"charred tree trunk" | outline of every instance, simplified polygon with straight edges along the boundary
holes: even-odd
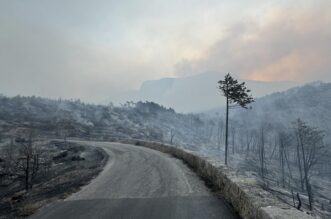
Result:
[[[304,184],[303,179],[301,159],[300,156],[301,158],[300,153],[300,146],[299,137],[297,136],[297,160],[300,177],[300,180],[301,190],[304,191]]]
[[[30,187],[29,184],[29,180],[30,170],[29,172],[30,168],[30,157],[31,156],[27,155],[26,160],[25,175],[25,190],[28,191]]]
[[[225,143],[225,165],[229,164],[228,163],[227,161],[228,159],[228,125],[229,121],[227,120],[229,120],[228,115],[229,117],[229,100],[227,96],[226,98],[226,128]]]
[[[263,180],[265,176],[265,143],[264,134],[264,130],[262,127],[261,131],[261,135],[259,151],[260,169],[260,174]]]
[[[235,154],[235,136],[236,132],[234,127],[233,126],[231,130],[232,134],[231,132],[232,138],[232,154]]]
[[[284,148],[285,148],[284,144],[284,140],[282,135],[280,135],[279,144],[279,157],[281,172],[281,183],[283,188],[285,188],[285,162],[284,155],[285,157],[284,151],[285,153]]]
[[[296,194],[298,201],[298,205],[295,207],[299,210],[300,210],[302,205],[301,200],[299,193],[297,193],[297,196]]]
[[[308,165],[305,151],[302,139],[302,137],[299,133],[299,136],[300,144],[302,152],[302,156],[304,172],[304,177],[306,188],[306,189],[308,196],[309,205],[309,209],[312,210],[312,206],[313,200],[312,191],[308,175]]]

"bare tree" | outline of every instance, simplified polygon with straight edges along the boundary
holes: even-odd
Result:
[[[234,126],[232,126],[231,129],[232,145],[232,154],[235,154],[235,145],[236,131],[236,127]]]
[[[172,145],[173,144],[173,140],[175,136],[175,133],[173,129],[171,129],[170,132],[170,144]]]
[[[310,182],[311,174],[312,167],[321,159],[321,157],[327,154],[327,148],[323,142],[324,134],[319,130],[317,128],[311,127],[306,123],[299,119],[294,123],[295,129],[295,133],[297,137],[297,143],[299,150],[298,156],[298,160],[301,155],[301,159],[303,166],[303,179],[308,197],[310,211],[313,207],[313,192],[312,187]]]
[[[262,127],[260,133],[260,141],[258,145],[259,147],[258,153],[259,157],[260,167],[260,176],[261,176],[263,180],[265,176],[266,167],[265,166],[265,131],[264,127]]]
[[[31,180],[30,180],[32,153],[32,146],[33,142],[32,135],[32,131],[30,131],[28,139],[29,140],[23,139],[18,140],[16,141],[19,145],[20,143],[19,154],[20,156],[18,160],[18,170],[20,170],[22,171],[22,175],[20,172],[17,174],[21,174],[21,178],[22,176],[24,179],[25,190],[27,191],[31,188],[30,183]]]
[[[13,139],[11,139],[10,144],[5,145],[2,150],[1,162],[0,169],[1,181],[6,178],[11,178],[14,176],[15,170],[15,150],[14,146]]]
[[[251,146],[253,144],[254,136],[252,132],[253,131],[246,130],[246,154],[245,158],[247,159],[248,156],[250,152]]]
[[[286,163],[288,166],[288,161],[287,159],[288,155],[287,148],[290,146],[291,142],[290,135],[283,131],[282,131],[278,133],[279,149],[279,161],[281,172],[281,184],[284,189],[285,187],[285,171]],[[288,168],[290,168],[289,165]]]
[[[16,143],[18,144],[18,157],[16,161],[17,174],[19,178],[23,179],[25,190],[27,191],[31,189],[40,169],[40,163],[42,152],[42,151],[39,145],[35,143],[34,136],[34,130],[30,129],[26,129],[28,130],[24,130],[25,137],[21,137],[16,139]]]
[[[206,138],[206,142],[211,142],[212,140],[213,135],[214,131],[215,124],[213,120],[208,121],[205,125],[207,127],[205,128],[206,134],[205,133]]]
[[[223,141],[224,131],[224,124],[222,119],[219,119],[218,123],[217,124],[217,144],[218,150],[220,150],[220,146],[222,141]]]
[[[298,167],[299,174],[300,178],[300,186],[302,187],[300,187],[302,191],[304,191],[304,187],[303,170],[301,158],[301,152],[302,154],[300,147],[300,142],[298,138],[299,138],[298,134],[296,134],[296,159]]]

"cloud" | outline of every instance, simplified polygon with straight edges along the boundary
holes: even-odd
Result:
[[[243,0],[239,1],[199,0],[171,0],[167,1],[133,0],[122,1],[108,0],[76,0],[64,1],[34,0],[28,1],[12,0],[0,2],[0,92],[9,95],[23,94],[28,95],[37,95],[50,97],[81,98],[88,101],[98,102],[116,97],[128,90],[137,89],[143,81],[165,77],[190,75],[210,70],[236,73],[243,78],[266,80],[307,80],[330,79],[330,16],[330,3],[321,4],[322,0],[311,0],[301,1],[291,0],[281,3],[277,1]]]
[[[225,36],[219,40],[205,52],[202,58],[193,60],[184,60],[176,64],[177,74],[181,75],[189,71],[195,73],[203,72],[208,70],[213,71],[232,72],[245,79],[272,81],[294,80],[292,81],[331,80],[331,31],[329,27],[331,24],[331,3],[328,3],[305,7],[270,8],[258,20],[250,19],[236,24],[227,30]]]
[[[137,88],[142,79],[152,77],[155,72],[159,71],[159,66],[157,62],[152,62],[137,55],[142,53],[136,48],[130,48],[130,52],[126,49],[122,47],[118,48],[107,44],[102,41],[94,41],[83,35],[79,38],[80,30],[73,34],[69,31],[57,28],[49,24],[44,26],[41,22],[32,22],[21,17],[6,16],[2,15],[0,21],[0,27],[3,34],[0,35],[0,82],[1,92],[10,95],[24,94],[25,95],[39,95],[49,97],[81,98],[87,101],[98,102],[109,100],[115,95],[119,94],[121,90]]]
[[[210,18],[199,19],[200,13],[207,14],[210,8],[209,4],[215,0],[204,3],[189,1],[172,2],[156,1],[151,2],[147,0],[139,1],[130,0],[126,1],[86,0],[56,1],[46,1],[32,0],[28,2],[14,0],[0,2],[0,78],[0,92],[9,95],[23,94],[28,95],[39,95],[51,97],[75,97],[97,102],[101,100],[110,99],[124,91],[138,88],[144,80],[155,79],[171,75],[173,71],[173,63],[178,61],[178,57],[194,57],[201,47],[209,45],[209,41],[206,36],[212,35],[210,26],[216,29],[214,25],[206,26]],[[204,32],[196,33],[196,27],[204,27]]]

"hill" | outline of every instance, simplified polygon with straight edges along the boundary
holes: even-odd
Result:
[[[322,129],[325,133],[327,139],[331,140],[331,89],[331,83],[314,82],[303,86],[293,88],[286,91],[274,93],[261,98],[258,98],[254,104],[252,104],[252,110],[238,110],[233,114],[233,118],[240,120],[244,120],[250,123],[252,128],[255,125],[263,123],[270,123],[274,126],[290,126],[292,122],[299,118],[307,122],[311,125]]]
[[[38,131],[40,136],[58,137],[77,137],[106,139],[119,138],[128,138],[145,139],[169,142],[172,134],[174,143],[186,145],[195,143],[200,145],[205,139],[204,134],[207,126],[211,121],[200,115],[196,115],[190,114],[186,115],[176,113],[173,109],[164,107],[152,102],[129,102],[119,107],[111,105],[101,105],[85,104],[78,100],[55,100],[37,97],[26,97],[18,96],[11,98],[0,95],[0,134],[7,136],[14,136],[19,128],[32,127]]]
[[[173,108],[180,112],[201,112],[218,107],[223,106],[223,98],[219,93],[217,83],[220,80],[224,78],[224,74],[217,72],[209,72],[201,74],[187,77],[177,78],[166,78],[158,80],[144,82],[139,90],[131,92],[124,97],[124,100],[143,101],[153,101],[165,106]],[[246,81],[248,87],[252,90],[255,97],[259,97],[279,91],[283,91],[298,85],[298,83],[292,82],[273,82],[251,81]]]

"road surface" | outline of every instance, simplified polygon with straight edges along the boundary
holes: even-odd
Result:
[[[82,143],[102,147],[109,155],[109,159],[104,169],[97,178],[78,192],[70,196],[66,200],[56,202],[42,209],[30,218],[35,219],[62,219],[78,218],[76,219],[105,218],[123,219],[130,218],[147,219],[151,218],[162,219],[183,218],[188,219],[197,218],[201,219],[216,218],[222,218],[226,219],[239,218],[225,201],[213,195],[200,179],[181,161],[163,153],[146,148],[123,144],[102,142],[80,142]]]

